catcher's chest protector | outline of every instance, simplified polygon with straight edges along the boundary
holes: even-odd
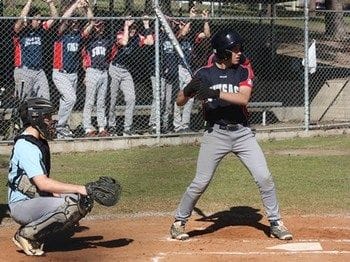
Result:
[[[31,135],[20,135],[16,137],[15,137],[14,141],[15,143],[20,139],[24,139],[29,142],[37,146],[40,150],[42,154],[43,160],[44,166],[45,164],[46,171],[49,176],[50,172],[51,165],[50,154],[50,149],[47,141],[42,139],[38,139]]]

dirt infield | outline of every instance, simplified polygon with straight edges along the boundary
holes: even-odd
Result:
[[[258,212],[253,215],[244,212],[245,210],[223,211],[210,216],[201,217],[195,214],[189,222],[187,228],[191,236],[189,240],[181,242],[169,239],[168,231],[173,218],[169,215],[150,215],[104,219],[86,219],[81,222],[77,232],[73,238],[64,243],[45,247],[46,255],[42,258],[34,258],[38,261],[178,261],[301,261],[350,261],[350,217],[337,215],[327,216],[285,216],[284,221],[294,235],[294,241],[282,241],[267,237],[268,231],[267,221]],[[1,251],[0,261],[25,261],[34,260],[17,249],[10,239],[13,235],[17,227],[14,223],[1,227],[0,242]]]

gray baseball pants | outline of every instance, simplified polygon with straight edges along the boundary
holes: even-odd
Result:
[[[15,88],[17,95],[20,99],[32,97],[42,97],[50,100],[49,86],[47,78],[44,70],[35,70],[24,68],[15,68],[14,72]]]
[[[196,175],[192,182],[187,189],[182,198],[175,215],[175,219],[186,222],[191,215],[192,211],[200,197],[204,192],[209,184],[220,161],[230,152],[234,153],[248,169],[258,186],[268,220],[275,220],[280,219],[279,207],[276,195],[275,186],[272,176],[268,169],[265,157],[250,128],[241,126],[238,130],[234,131],[221,130],[216,124],[212,129],[206,132],[205,130],[198,157]]]
[[[172,96],[172,85],[167,82],[165,78],[160,78],[160,115],[161,119],[163,122],[163,127],[164,129],[168,129],[168,125],[169,115],[171,114]],[[156,79],[153,75],[151,78],[153,93],[153,98],[151,108],[151,112],[149,120],[149,126],[155,126],[156,124],[157,119],[156,114],[158,109],[157,106],[157,92],[155,82],[156,84]]]
[[[52,73],[52,79],[55,85],[60,94],[59,106],[58,115],[58,119],[57,128],[63,127],[64,128],[67,124],[71,113],[75,104],[77,98],[76,94],[78,77],[77,73],[69,74],[60,72],[55,68]]]
[[[177,106],[176,101],[174,104],[174,118],[173,123],[175,132],[180,130],[189,128],[190,124],[190,121],[191,113],[194,101],[194,98],[190,98],[184,106]],[[181,65],[180,64],[178,68],[179,72],[179,82],[180,90],[183,90],[186,85],[192,80],[191,76],[188,70]]]
[[[65,194],[60,197],[38,197],[27,200],[21,201],[16,202],[9,205],[10,209],[11,216],[18,224],[23,225],[31,225],[31,223],[36,224],[48,218],[57,212],[57,209],[65,203],[65,196],[70,196],[74,198],[74,199],[78,199],[78,195],[74,194]]]
[[[95,103],[95,97],[97,97],[96,103],[96,107],[97,123],[100,128],[105,128],[106,124],[105,107],[105,102],[108,84],[108,76],[107,71],[104,71],[92,68],[86,68],[86,75],[85,80],[86,90],[85,103],[83,111],[83,125],[85,130],[89,129],[91,130],[95,130],[92,124],[91,120],[92,110]]]
[[[125,109],[124,130],[128,131],[132,128],[136,97],[135,96],[135,89],[133,80],[132,76],[128,70],[122,67],[110,64],[109,69],[109,73],[111,77],[110,90],[110,97],[111,95],[110,104],[110,108],[109,112],[108,123],[109,127],[116,126],[116,120],[115,109],[117,98],[117,93],[120,88],[123,93],[125,102]]]

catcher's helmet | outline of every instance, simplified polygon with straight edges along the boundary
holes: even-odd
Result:
[[[242,37],[235,31],[231,29],[225,29],[220,31],[215,34],[214,35],[211,40],[211,44],[214,52],[218,59],[224,60],[230,58],[232,54],[231,52],[232,48],[238,45],[242,46],[242,45],[244,41]]]
[[[53,125],[53,122],[51,118],[52,115],[55,111],[53,104],[48,100],[44,98],[29,98],[20,105],[19,110],[20,117],[22,121],[23,127],[31,126],[37,129],[44,138],[50,140],[52,139],[55,132]]]

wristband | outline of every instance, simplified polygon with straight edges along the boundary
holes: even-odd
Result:
[[[151,28],[146,28],[148,29],[144,29],[144,35],[152,35],[152,32]]]

